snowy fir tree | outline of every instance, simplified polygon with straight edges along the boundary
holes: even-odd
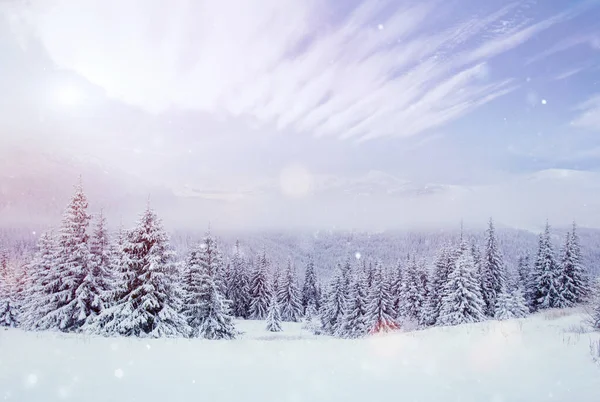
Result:
[[[109,307],[102,311],[89,327],[90,331],[106,335],[116,335],[158,338],[162,337],[185,336],[189,334],[189,327],[181,311],[182,300],[181,299],[182,289],[177,277],[178,271],[175,261],[175,254],[170,246],[168,236],[162,227],[162,223],[154,211],[148,205],[139,220],[135,228],[128,233],[123,250],[126,255],[127,266],[121,268],[127,271],[120,276],[128,282],[123,285],[123,294]]]
[[[562,257],[560,262],[558,278],[557,280],[559,285],[558,292],[560,296],[557,302],[561,304],[556,307],[568,307],[583,302],[588,298],[590,290],[589,281],[589,277],[581,262],[581,252],[575,223],[574,222],[572,231],[567,233],[565,245],[562,250]]]
[[[207,270],[204,270],[203,275],[200,281],[203,284],[201,297],[203,301],[200,325],[196,333],[193,329],[192,336],[198,335],[206,339],[234,339],[237,333],[232,318],[229,313],[229,301],[225,299],[217,285],[217,281],[212,280]]]
[[[391,292],[394,299],[393,307],[395,315],[393,316],[397,319],[401,319],[402,309],[404,290],[404,271],[403,267],[404,263],[400,260],[397,262],[396,269],[392,274],[391,283]],[[368,284],[365,282],[367,289],[368,291]],[[366,282],[366,276],[365,279]]]
[[[383,274],[383,269],[380,263],[378,263],[374,274],[372,287],[369,292],[367,299],[367,305],[365,323],[367,332],[371,334],[396,330],[398,327],[396,320],[394,319],[393,302],[393,298],[390,291],[390,283],[386,280]]]
[[[42,294],[42,302],[48,306],[48,312],[37,321],[36,327],[40,329],[57,329],[64,332],[77,331],[87,322],[89,317],[94,316],[99,310],[98,306],[93,304],[97,296],[91,280],[93,266],[88,245],[88,236],[87,231],[91,217],[87,212],[88,203],[80,181],[75,187],[75,192],[64,214],[57,240],[56,249],[56,259],[50,271],[48,281],[53,290],[50,294]]]
[[[398,316],[402,319],[413,321],[418,321],[425,301],[424,292],[427,283],[424,283],[415,257],[413,257],[406,269],[405,275],[403,277],[402,294],[401,292],[402,301],[400,304],[400,312]]]
[[[91,313],[88,317],[88,321],[101,312],[112,300],[112,290],[114,286],[114,280],[112,273],[115,255],[108,233],[106,221],[102,210],[97,217],[90,241],[90,268],[84,280],[84,284],[87,288],[87,303],[90,305]]]
[[[514,318],[523,318],[529,315],[529,308],[521,287],[516,287],[511,294],[511,301],[510,310]]]
[[[270,298],[267,317],[267,323],[266,327],[267,331],[274,332],[282,332],[281,321],[280,306],[278,301],[278,297],[274,294]]]
[[[583,260],[579,236],[577,232],[577,227],[575,222],[573,222],[571,234],[571,248],[572,250],[570,263],[573,268],[573,277],[575,296],[575,303],[581,303],[586,302],[589,298],[591,291],[590,275],[587,269],[583,264]]]
[[[497,320],[505,320],[515,318],[512,312],[513,303],[512,296],[508,291],[502,291],[497,294],[495,307],[494,308],[494,318]]]
[[[17,281],[16,275],[9,265],[8,251],[5,249],[0,249],[0,326],[9,327],[16,327],[18,323],[18,319],[19,311],[17,303]]]
[[[250,304],[249,281],[247,265],[241,255],[239,242],[237,240],[234,254],[231,261],[231,277],[229,282],[227,295],[231,299],[232,305],[232,313],[235,317],[244,318],[248,318],[250,313]]]
[[[346,304],[346,297],[342,268],[339,264],[330,283],[329,288],[324,301],[321,314],[322,328],[325,333],[333,335],[337,332],[342,323]]]
[[[288,260],[287,268],[280,279],[279,287],[277,290],[277,298],[280,305],[281,317],[283,321],[297,322],[301,320],[302,312],[301,295],[296,283],[295,272],[291,260]]]
[[[518,281],[520,286],[526,287],[530,279],[531,272],[530,259],[529,253],[519,257],[517,261],[517,267]]]
[[[491,316],[495,316],[496,301],[497,297],[507,285],[506,280],[506,271],[502,255],[499,249],[494,226],[492,219],[490,217],[488,228],[486,232],[486,244],[481,266],[481,274],[482,294],[486,307],[486,313]]]
[[[544,232],[540,235],[537,255],[532,275],[532,283],[531,281],[533,307],[534,311],[536,310],[554,307],[562,305],[561,296],[559,293],[560,286],[559,281],[560,268],[555,259],[550,234],[550,227],[547,222]]]
[[[250,318],[262,320],[266,318],[270,301],[272,291],[269,281],[269,276],[268,272],[269,266],[265,250],[259,258],[255,270],[252,274],[250,281]]]
[[[355,275],[350,285],[350,290],[349,297],[345,305],[344,312],[341,325],[338,328],[336,335],[345,338],[358,338],[367,335],[366,319],[367,313],[367,282],[366,273],[362,272],[358,275]]]
[[[203,240],[190,254],[184,266],[183,273],[183,304],[182,313],[186,319],[190,329],[189,337],[201,337],[207,339],[233,339],[236,333],[231,316],[229,314],[229,303],[218,284],[220,271],[222,264],[222,257],[216,242],[208,232]]]
[[[27,329],[34,330],[39,329],[37,325],[39,319],[50,311],[50,306],[44,302],[57,289],[57,283],[50,283],[51,276],[50,273],[54,271],[55,255],[55,237],[52,231],[43,232],[38,241],[37,250],[32,260],[25,268],[27,274],[26,287],[23,297],[23,303],[21,321],[22,326]]]
[[[309,303],[306,307],[303,321],[302,328],[312,333],[317,334],[320,326],[318,322],[318,311],[313,303],[309,301]]]
[[[470,251],[464,251],[455,262],[455,265],[448,276],[448,280],[443,288],[440,312],[437,322],[440,325],[455,325],[482,321],[485,317],[484,313],[485,305],[481,294],[480,287],[476,280],[474,263]]]
[[[442,298],[444,294],[444,287],[448,281],[449,274],[452,267],[451,251],[448,245],[444,245],[438,253],[434,266],[434,270],[431,282],[429,299],[427,305],[428,312],[424,313],[428,318],[430,325],[436,324],[439,316],[442,304]]]
[[[559,295],[555,304],[555,307],[562,308],[575,306],[576,300],[576,293],[574,279],[574,261],[571,234],[569,231],[566,235],[566,241],[561,251],[562,257],[558,267],[556,282],[557,282],[557,291]]]
[[[316,274],[313,260],[310,257],[306,267],[304,282],[302,290],[302,303],[304,311],[305,311],[309,304],[313,304],[314,307],[318,310],[320,307],[320,301],[318,297],[317,282]]]

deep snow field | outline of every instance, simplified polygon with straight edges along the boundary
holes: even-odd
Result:
[[[151,340],[24,332],[20,330],[0,330],[0,399],[22,402],[63,400],[93,402],[123,401],[166,402],[189,401],[209,402],[230,401],[286,402],[317,401],[443,401],[528,402],[547,401],[600,402],[600,367],[590,357],[590,342],[600,340],[600,333],[589,332],[584,324],[585,314],[576,310],[542,312],[526,319],[484,323],[381,335],[359,340],[346,340],[312,335],[301,329],[301,324],[283,323],[285,333],[266,333],[263,321],[238,321],[238,328],[246,333],[234,341],[217,341],[174,339]]]

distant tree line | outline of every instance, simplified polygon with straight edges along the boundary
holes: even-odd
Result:
[[[465,324],[486,320],[518,318],[541,309],[570,307],[588,300],[591,290],[589,276],[582,262],[580,244],[576,226],[566,234],[564,245],[557,254],[553,248],[548,223],[539,238],[538,249],[533,261],[527,256],[520,257],[516,273],[507,270],[491,218],[482,249],[462,237],[457,244],[447,244],[439,250],[432,268],[413,255],[402,258],[393,267],[359,256],[338,265],[327,285],[323,286],[317,276],[314,262],[309,258],[301,287],[293,262],[289,260],[283,268],[272,266],[265,249],[256,256],[244,254],[238,242],[231,256],[224,256],[216,239],[210,232],[179,261],[159,218],[148,204],[134,228],[110,234],[102,211],[92,221],[82,184],[78,183],[58,229],[45,232],[40,236],[36,253],[21,272],[10,268],[7,250],[0,250],[0,325],[26,329],[98,334],[103,336],[180,337],[215,339],[231,339],[239,335],[233,318],[265,320],[267,331],[282,331],[281,321],[303,322],[303,327],[314,333],[349,338],[406,328]],[[600,304],[599,300],[594,307],[594,325],[600,328]]]

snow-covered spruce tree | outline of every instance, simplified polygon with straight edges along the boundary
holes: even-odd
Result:
[[[366,321],[367,309],[367,284],[366,273],[361,272],[354,276],[351,283],[349,297],[345,306],[344,313],[342,319],[342,323],[339,327],[336,335],[345,338],[358,338],[367,335]]]
[[[89,291],[87,294],[88,299],[87,302],[91,308],[91,314],[88,316],[87,323],[91,320],[112,302],[112,291],[114,284],[113,271],[114,257],[114,249],[111,244],[107,228],[105,216],[101,210],[97,217],[90,241],[90,269],[84,281]]]
[[[501,291],[506,288],[506,270],[501,252],[500,252],[493,222],[490,217],[488,229],[486,231],[486,243],[481,268],[481,272],[482,294],[486,307],[485,311],[488,316],[495,316],[496,300]]]
[[[203,276],[200,281],[203,284],[201,297],[204,301],[202,311],[202,319],[198,331],[199,336],[208,339],[216,340],[217,339],[234,339],[237,333],[232,318],[229,314],[229,301],[224,298],[217,284],[208,273],[209,271],[205,270]]]
[[[232,313],[235,317],[244,318],[248,318],[250,311],[249,276],[248,276],[247,265],[241,255],[239,240],[236,244],[235,251],[231,261],[231,277],[228,286],[228,296],[231,300],[232,304]]]
[[[58,284],[55,275],[50,275],[55,272],[56,255],[55,254],[55,236],[53,231],[49,230],[41,235],[38,241],[37,250],[31,262],[25,267],[26,273],[26,278],[25,289],[23,293],[23,298],[22,315],[20,320],[23,327],[30,330],[34,330],[38,329],[37,324],[41,317],[45,316],[52,308],[45,302],[58,288]]]
[[[313,260],[310,257],[306,267],[304,282],[302,290],[302,305],[305,312],[308,305],[312,303],[314,307],[318,310],[320,308],[320,304],[318,298],[317,281],[315,269]]]
[[[17,327],[19,311],[18,312],[16,274],[9,266],[8,253],[6,249],[0,249],[0,327]]]
[[[318,312],[315,306],[312,302],[310,302],[306,307],[302,328],[312,333],[318,334],[319,330],[319,324],[317,323],[318,317]]]
[[[562,257],[560,262],[558,279],[559,287],[558,291],[560,295],[559,300],[560,305],[555,307],[569,307],[587,300],[590,292],[589,277],[581,262],[581,252],[579,244],[579,238],[576,231],[576,225],[574,222],[572,232],[568,232],[566,236],[566,241],[562,251]]]
[[[99,297],[93,283],[92,260],[88,245],[88,236],[87,231],[91,217],[87,212],[88,203],[80,181],[75,187],[75,192],[64,214],[57,240],[56,249],[56,262],[49,273],[49,282],[56,286],[52,293],[43,295],[42,302],[48,305],[49,312],[39,319],[35,326],[39,329],[57,329],[64,332],[78,331],[87,322],[89,317],[95,316],[100,309],[94,303]]]
[[[526,287],[530,279],[531,269],[530,262],[530,258],[529,254],[524,254],[519,257],[517,261],[517,270],[519,285],[525,287]]]
[[[494,318],[497,320],[505,320],[509,319],[514,318],[512,311],[512,297],[510,293],[506,291],[501,291],[503,292],[498,293],[494,310],[495,311]]]
[[[274,266],[272,272],[271,278],[272,278],[271,290],[273,294],[279,297],[280,283],[281,272],[278,266]],[[278,299],[278,301],[281,305],[282,301]]]
[[[182,312],[190,328],[189,336],[210,339],[233,339],[236,333],[229,311],[229,302],[225,297],[218,284],[222,258],[216,242],[208,232],[199,245],[192,250],[184,265],[183,272],[183,305]]]
[[[400,259],[397,263],[396,269],[393,276],[391,284],[391,293],[394,301],[393,306],[394,312],[394,316],[397,320],[401,318],[404,292],[404,263]],[[366,276],[365,279],[366,282]]]
[[[268,271],[269,263],[266,256],[266,252],[263,250],[263,254],[259,257],[255,271],[252,274],[250,280],[250,318],[264,320],[268,313],[268,307],[272,293],[270,284]]]
[[[280,305],[281,317],[283,321],[296,322],[300,321],[302,314],[301,294],[296,283],[295,271],[291,260],[288,260],[287,267],[280,279],[279,289],[277,291],[277,298]]]
[[[540,235],[537,255],[532,275],[532,291],[533,307],[534,311],[547,308],[555,307],[561,305],[559,290],[560,289],[559,278],[559,270],[560,268],[555,259],[550,234],[550,227],[547,222],[544,232]]]
[[[475,279],[474,266],[473,260],[470,252],[467,250],[461,253],[449,275],[448,280],[443,289],[440,312],[437,322],[440,325],[455,325],[482,321],[485,317],[484,313],[485,305],[481,293],[479,285]]]
[[[562,257],[558,267],[558,269],[556,281],[558,285],[557,291],[559,295],[555,307],[562,308],[571,307],[575,305],[576,301],[576,293],[573,275],[574,270],[572,242],[571,237],[571,233],[567,231],[565,243],[561,250]]]
[[[444,292],[444,287],[448,281],[448,277],[451,270],[451,266],[452,262],[451,257],[451,251],[448,245],[443,245],[438,254],[434,266],[434,270],[431,282],[427,316],[429,317],[429,325],[435,325],[439,316],[442,303],[442,299]]]
[[[403,280],[403,289],[404,289],[400,311],[399,317],[405,320],[414,321],[418,321],[421,311],[423,305],[425,300],[423,296],[425,290],[421,287],[427,284],[422,284],[422,280],[420,276],[419,267],[414,256],[407,267]]]
[[[572,250],[571,257],[571,263],[573,267],[573,278],[575,294],[575,303],[581,303],[585,302],[589,299],[591,292],[591,286],[590,275],[587,269],[583,264],[583,259],[581,251],[580,240],[577,231],[577,227],[575,222],[573,222],[571,237],[571,246]]]
[[[526,300],[523,294],[522,287],[516,287],[511,294],[511,303],[510,310],[512,314],[515,318],[523,318],[529,315],[529,308]]]
[[[346,304],[346,299],[343,274],[341,266],[338,265],[335,273],[330,283],[322,308],[321,319],[322,325],[322,329],[324,333],[332,335],[336,334],[343,321],[343,317]]]
[[[0,277],[1,277],[8,274],[9,266],[9,259],[8,250],[4,247],[0,247]]]
[[[592,294],[591,300],[592,304],[591,308],[592,310],[590,316],[591,325],[596,329],[600,330],[600,278],[597,278],[592,287]]]
[[[103,310],[88,328],[93,332],[108,336],[117,335],[157,338],[162,337],[185,336],[189,333],[189,327],[184,316],[180,313],[182,289],[177,277],[178,271],[175,262],[175,253],[170,247],[168,235],[163,228],[162,223],[154,211],[148,206],[142,214],[135,228],[128,232],[120,253],[126,254],[117,258],[127,265],[118,267],[119,279],[126,282],[119,287],[118,297],[111,306]]]
[[[267,331],[274,332],[282,332],[281,321],[280,307],[277,296],[273,294],[270,299],[269,304],[267,318],[267,323],[266,327]]]
[[[390,285],[389,281],[385,280],[381,263],[378,262],[373,280],[373,285],[367,297],[367,304],[365,324],[367,332],[371,334],[382,332],[388,332],[398,329],[398,324],[394,318],[393,301],[390,291]]]

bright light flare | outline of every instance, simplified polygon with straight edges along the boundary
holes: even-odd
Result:
[[[59,89],[56,94],[56,98],[59,103],[65,106],[74,106],[80,104],[83,98],[83,94],[82,94],[81,90],[74,86],[66,86]]]

